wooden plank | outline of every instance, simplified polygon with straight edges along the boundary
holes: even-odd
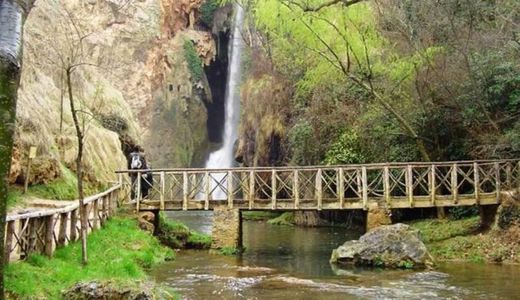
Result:
[[[256,194],[255,187],[255,173],[252,169],[250,172],[249,170],[249,202],[249,209],[251,210],[253,207]]]
[[[345,189],[344,182],[344,172],[343,168],[338,168],[337,171],[338,176],[337,179],[337,191],[339,199],[339,205],[340,209],[343,209],[344,208],[345,200],[344,198],[345,194],[344,187]]]
[[[67,230],[69,218],[69,213],[62,213],[59,218],[60,222],[60,223],[57,246],[63,246],[66,244],[67,240]]]
[[[300,204],[300,200],[299,181],[299,172],[296,168],[293,172],[293,190],[294,204],[294,208],[297,209],[299,208]]]
[[[276,209],[277,195],[277,186],[276,171],[274,168],[271,173],[271,209],[274,210]]]
[[[317,209],[320,210],[322,209],[322,202],[323,198],[322,189],[322,169],[318,169],[316,173],[315,182],[315,196],[317,200]]]
[[[13,242],[15,230],[15,221],[14,220],[12,221],[7,222],[6,229],[5,237],[4,252],[4,263],[8,263],[10,259],[11,255],[11,253],[14,249],[13,248]]]
[[[500,203],[501,184],[500,175],[500,166],[498,162],[495,162],[494,165],[495,176],[496,194],[496,203]]]
[[[473,171],[474,179],[473,177],[474,183],[474,192],[475,200],[477,205],[480,204],[480,184],[479,167],[477,162],[474,162],[473,165]]]
[[[436,206],[436,166],[432,164],[430,167],[430,183],[429,187],[430,199],[431,204],[433,207]]]
[[[451,174],[451,187],[452,199],[455,205],[456,204],[458,203],[458,166],[456,163],[452,165]]]
[[[164,171],[160,173],[160,210],[164,210],[165,192],[165,173]]]
[[[188,174],[186,171],[182,173],[183,175],[183,206],[182,204],[183,210],[187,210],[188,208],[188,196],[189,190],[188,192],[189,186],[189,181]]]
[[[361,169],[357,168],[356,171],[356,177],[357,191],[359,196],[359,200],[363,201],[363,190],[362,185],[363,187],[362,180],[362,173]]]
[[[383,184],[384,196],[387,207],[390,207],[391,206],[390,189],[390,174],[389,167],[387,166],[385,166],[383,170]]]
[[[205,197],[204,202],[204,210],[208,210],[209,208],[209,203],[211,195],[210,196],[211,188],[211,180],[210,175],[208,171],[206,171],[204,177],[204,193]]]
[[[361,170],[361,177],[362,195],[363,209],[366,210],[368,210],[368,188],[367,175],[367,171],[366,167],[363,166]]]
[[[406,166],[405,180],[406,192],[409,207],[414,207],[414,202],[413,204],[414,199],[413,194],[413,170],[411,165],[407,165],[409,166]]]
[[[55,217],[52,215],[44,218],[45,225],[44,250],[44,254],[49,257],[52,257],[54,249],[54,221]]]
[[[26,256],[30,256],[36,250],[37,236],[37,228],[39,219],[37,218],[27,219],[28,223],[28,229],[27,227],[28,238],[28,242],[26,252]]]
[[[229,208],[233,208],[234,195],[233,194],[233,173],[232,171],[228,171],[227,174],[227,194],[228,206]]]

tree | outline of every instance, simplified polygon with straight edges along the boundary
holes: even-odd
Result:
[[[22,40],[23,24],[32,6],[33,1],[18,2],[13,0],[0,0],[0,236],[5,237],[5,226],[8,186],[8,179],[11,162],[13,143],[16,114],[17,93],[20,77],[22,65]],[[4,272],[5,252],[3,238],[0,244],[0,299],[4,299]]]

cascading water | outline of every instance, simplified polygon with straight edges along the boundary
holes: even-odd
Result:
[[[237,130],[239,122],[240,112],[240,98],[239,87],[241,76],[241,70],[242,52],[244,44],[241,34],[241,29],[243,24],[244,14],[242,7],[239,5],[235,5],[235,10],[234,23],[229,51],[230,54],[227,83],[226,87],[224,128],[221,148],[211,153],[210,154],[205,164],[205,168],[213,169],[222,168],[228,168],[233,167],[234,161],[233,149],[235,141],[237,138]],[[221,174],[213,175],[212,190],[212,199],[225,199],[224,189],[226,186],[225,172]]]

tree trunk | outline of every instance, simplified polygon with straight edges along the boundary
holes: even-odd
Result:
[[[78,144],[78,153],[76,159],[76,169],[78,193],[79,198],[80,212],[80,217],[81,229],[80,233],[82,249],[82,262],[85,266],[88,262],[87,249],[87,243],[88,219],[87,210],[84,204],[83,179],[82,170],[83,144],[83,133],[81,129],[76,110],[75,111],[75,106],[72,89],[71,74],[72,76],[72,70],[70,67],[66,69],[66,76],[69,100],[73,120],[76,131],[76,133]]]
[[[5,237],[5,224],[7,204],[8,186],[8,179],[11,163],[14,133],[16,116],[17,91],[19,84],[21,71],[22,49],[22,30],[23,22],[29,9],[25,12],[17,2],[10,0],[0,0],[0,236]],[[0,246],[0,299],[4,299],[4,273],[5,253],[3,237]]]

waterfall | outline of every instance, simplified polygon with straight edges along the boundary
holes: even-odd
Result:
[[[235,5],[234,25],[232,31],[231,43],[229,45],[229,52],[230,56],[229,60],[227,84],[226,87],[224,128],[221,148],[211,153],[210,154],[205,164],[205,168],[213,169],[222,168],[229,168],[234,166],[234,144],[238,136],[237,131],[239,123],[240,111],[240,95],[239,88],[241,77],[241,70],[242,52],[244,44],[241,34],[241,29],[243,24],[244,14],[243,8],[239,5]],[[226,199],[225,194],[223,189],[226,185],[225,173],[216,175],[212,174],[215,180],[221,182],[222,186],[216,187],[217,183],[212,180],[212,189],[215,189],[212,194],[212,199]]]

